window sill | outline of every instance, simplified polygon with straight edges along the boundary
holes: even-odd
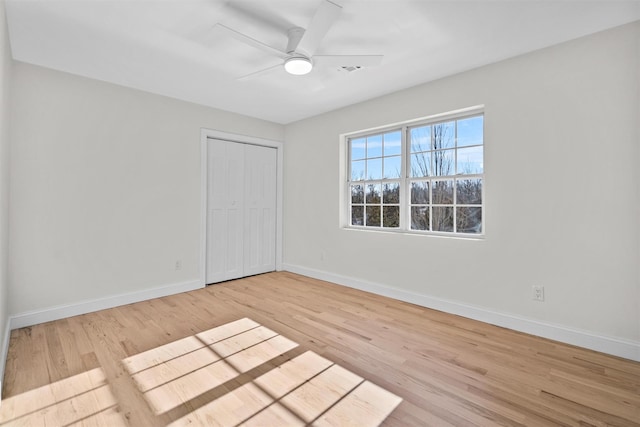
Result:
[[[359,226],[345,226],[341,229],[348,231],[380,233],[387,234],[406,235],[427,237],[436,238],[457,239],[455,240],[481,241],[485,239],[485,233],[478,234],[458,233],[434,232],[423,232],[411,230],[406,230],[387,228],[357,227]]]

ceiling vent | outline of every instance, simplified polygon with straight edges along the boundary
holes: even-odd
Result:
[[[343,66],[339,68],[338,71],[344,71],[351,72],[359,70],[363,67],[360,66]]]

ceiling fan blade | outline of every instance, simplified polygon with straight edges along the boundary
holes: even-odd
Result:
[[[303,28],[298,27],[294,27],[289,30],[287,34],[288,38],[288,42],[286,51],[290,54],[294,52],[298,46],[305,32]]]
[[[286,59],[289,55],[285,52],[261,42],[251,37],[237,31],[231,28],[219,23],[217,23],[213,28],[224,31],[225,33],[246,44],[254,47],[276,56],[282,59]]]
[[[312,57],[313,62],[318,65],[329,66],[347,67],[352,66],[366,67],[379,65],[383,59],[383,55],[316,55]]]
[[[278,64],[273,66],[251,73],[243,76],[236,79],[238,81],[245,81],[252,80],[252,79],[260,77],[260,76],[269,74],[275,71],[279,68],[283,68],[283,64]]]
[[[341,11],[342,7],[328,0],[323,0],[313,17],[297,47],[304,53],[311,56],[316,51],[324,37],[335,22]]]

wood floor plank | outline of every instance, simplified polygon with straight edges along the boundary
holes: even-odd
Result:
[[[105,426],[210,425],[313,425],[456,426],[640,426],[640,363],[603,354],[290,273],[271,273],[223,283],[197,290],[12,331],[0,410],[0,426],[32,424]]]

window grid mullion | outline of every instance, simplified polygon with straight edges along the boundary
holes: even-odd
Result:
[[[457,231],[457,210],[456,206],[457,198],[457,180],[454,178],[452,182],[453,186],[453,198],[452,196],[453,204],[452,208],[453,212],[453,232],[456,233]],[[454,164],[453,171],[454,169],[454,174],[456,177],[458,173],[457,169],[458,161],[457,162],[458,157],[457,136],[458,122],[456,119],[454,122]]]
[[[409,139],[407,135],[408,129],[405,125],[401,131],[401,176],[402,178],[400,200],[400,228],[407,231],[410,227],[410,193],[409,166],[408,161],[410,161],[410,149],[408,146]]]

